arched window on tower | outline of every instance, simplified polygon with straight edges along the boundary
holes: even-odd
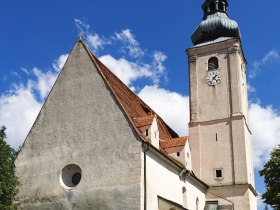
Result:
[[[219,68],[219,62],[217,57],[211,57],[208,61],[208,70],[214,70]]]

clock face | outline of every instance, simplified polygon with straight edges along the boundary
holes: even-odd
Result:
[[[214,86],[220,83],[221,81],[221,75],[219,71],[210,71],[209,73],[208,71],[207,82],[209,86]]]

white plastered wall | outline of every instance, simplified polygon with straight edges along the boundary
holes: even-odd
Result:
[[[159,148],[159,131],[157,122],[157,118],[156,116],[153,120],[150,130],[150,137],[152,145],[155,146],[158,150]]]
[[[180,171],[164,160],[149,150],[146,157],[146,166],[147,188],[147,210],[153,210],[158,209],[158,196],[174,202],[183,206],[188,209],[196,209],[196,201],[198,197],[199,203],[199,210],[203,210],[205,203],[205,193],[198,187],[196,183],[189,179],[187,180],[183,180],[179,177]],[[183,187],[187,188],[186,189],[186,197],[184,199],[183,193]],[[185,199],[188,202],[184,202]],[[185,203],[188,205],[183,205]]]

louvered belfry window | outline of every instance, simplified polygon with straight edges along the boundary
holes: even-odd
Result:
[[[213,1],[210,5],[210,11],[215,11],[216,7],[215,3]]]
[[[217,57],[211,57],[208,62],[208,70],[214,70],[219,68],[219,62]]]
[[[224,6],[222,2],[219,2],[218,4],[218,8],[220,11],[224,11]]]

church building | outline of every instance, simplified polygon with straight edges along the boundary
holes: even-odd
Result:
[[[192,35],[193,46],[186,50],[189,64],[190,114],[189,132],[189,136],[180,136],[168,126],[160,116],[145,103],[102,63],[89,49],[85,42],[79,37],[46,100],[20,151],[16,161],[16,171],[21,183],[20,191],[18,196],[22,210],[228,210],[256,210],[256,193],[254,183],[251,131],[248,122],[248,101],[246,79],[246,61],[242,48],[240,31],[237,23],[227,16],[228,0],[206,0],[202,6],[204,14],[203,20]]]

